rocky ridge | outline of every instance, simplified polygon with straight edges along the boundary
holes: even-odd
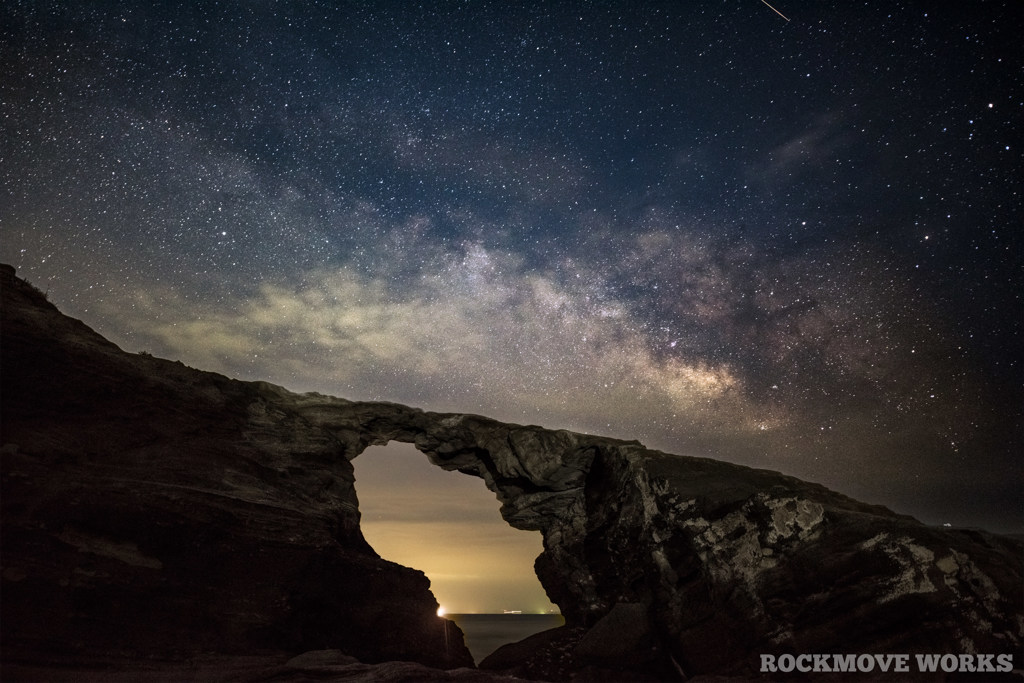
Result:
[[[514,527],[541,532],[545,549],[534,565],[543,586],[566,617],[566,626],[499,650],[480,666],[529,678],[671,680],[704,675],[755,676],[761,652],[1011,653],[1020,667],[1024,630],[1023,543],[980,531],[936,528],[783,474],[655,451],[633,442],[500,422],[477,415],[431,413],[406,406],[294,393],[267,383],[241,382],[160,359],[123,352],[79,322],[64,316],[4,266],[2,333],[2,638],[5,667],[49,657],[111,656],[191,661],[200,656],[279,653],[278,658],[329,649],[371,664],[400,659],[452,670],[473,665],[454,624],[439,619],[424,575],[379,559],[361,536],[351,461],[371,445],[409,441],[440,467],[480,477],[501,501],[501,515]]]

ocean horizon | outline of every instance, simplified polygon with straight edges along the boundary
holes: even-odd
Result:
[[[476,664],[505,644],[517,642],[533,634],[564,625],[565,621],[562,614],[541,614],[519,613],[485,614],[446,614],[445,617],[455,622],[464,633],[465,642]]]

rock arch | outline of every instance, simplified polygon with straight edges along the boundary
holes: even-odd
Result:
[[[364,661],[412,660],[450,668],[472,662],[466,650],[447,652],[423,574],[380,561],[362,540],[351,460],[369,446],[394,440],[412,443],[437,466],[481,477],[501,502],[501,515],[513,527],[541,531],[545,548],[535,564],[539,580],[567,619],[569,640],[539,646],[573,654],[566,666],[623,667],[650,671],[749,675],[758,671],[758,654],[809,652],[890,653],[1019,653],[1024,638],[1022,542],[980,531],[936,528],[779,473],[648,450],[638,443],[498,422],[481,416],[430,413],[397,404],[357,402],[236,380],[153,357],[125,353],[80,322],[64,315],[7,267],[0,268],[3,442],[0,446],[4,555],[1,633],[5,654],[18,650],[25,661],[48,661],[49,649],[182,657],[198,652],[245,653],[271,648],[292,652],[336,647]]]
[[[343,443],[346,457],[351,461],[371,445],[384,445],[391,441],[411,443],[436,466],[480,478],[498,497],[502,517],[514,528],[542,532],[545,549],[534,565],[538,576],[550,599],[560,608],[570,625],[591,623],[609,610],[611,605],[595,591],[597,583],[577,551],[586,534],[586,480],[596,454],[621,449],[642,449],[637,442],[624,442],[532,426],[511,425],[480,416],[429,413],[397,404],[358,404],[320,395],[304,395],[300,413],[317,426],[329,429]]]
[[[501,502],[501,516],[515,528],[541,531],[545,547],[534,568],[550,599],[560,607],[569,628],[592,639],[615,629],[601,627],[603,619],[632,625],[639,652],[616,656],[630,668],[687,673],[757,671],[756,653],[776,651],[828,652],[841,644],[851,652],[959,651],[967,641],[979,652],[997,652],[1024,642],[1020,561],[991,563],[987,558],[1019,555],[1019,543],[981,532],[958,532],[933,528],[878,506],[861,503],[820,486],[774,472],[649,450],[642,444],[532,426],[513,425],[474,415],[430,413],[397,404],[351,402],[309,394],[299,398],[298,413],[336,435],[350,454],[393,440],[414,444],[433,464],[482,478]],[[601,651],[606,644],[580,641],[577,656]],[[908,631],[904,621],[907,611],[930,616]]]

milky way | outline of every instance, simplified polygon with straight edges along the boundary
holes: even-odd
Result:
[[[146,351],[233,376],[357,399],[379,399],[640,440],[651,447],[780,470],[936,522],[1020,530],[1022,424],[1020,182],[1024,84],[1016,2],[980,3],[952,14],[931,4],[773,3],[789,23],[756,0],[689,3],[358,2],[320,3],[277,1],[174,4],[13,2],[2,8],[2,256],[63,309],[131,351]]]

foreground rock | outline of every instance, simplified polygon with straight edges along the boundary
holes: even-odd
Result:
[[[241,681],[277,683],[307,683],[313,680],[321,682],[371,683],[517,683],[528,679],[481,671],[473,668],[437,669],[413,662],[393,661],[371,664],[362,662],[337,650],[324,650],[301,654],[286,660],[282,656],[264,655],[201,655],[182,661],[169,661],[90,657],[56,658],[50,661],[29,663],[15,662],[6,664],[3,669],[5,681],[61,681],[72,680],[78,683],[136,683],[140,681],[175,683],[202,681]]]
[[[471,664],[454,625],[434,617],[435,604],[423,574],[380,560],[362,539],[350,460],[374,444],[409,441],[440,467],[481,477],[502,503],[502,515],[514,527],[542,532],[545,550],[536,563],[537,575],[566,618],[566,626],[501,650],[481,665],[537,679],[666,680],[719,675],[757,675],[761,653],[1009,653],[1020,668],[1024,626],[1022,542],[977,531],[939,529],[778,473],[651,451],[641,444],[500,422],[477,416],[430,413],[394,404],[353,402],[316,394],[298,395],[269,384],[239,382],[163,360],[124,353],[77,321],[66,318],[8,269],[3,272],[3,656],[6,662],[103,654],[193,661],[199,654],[237,655],[334,649],[368,664],[403,659],[431,667],[454,668]]]

